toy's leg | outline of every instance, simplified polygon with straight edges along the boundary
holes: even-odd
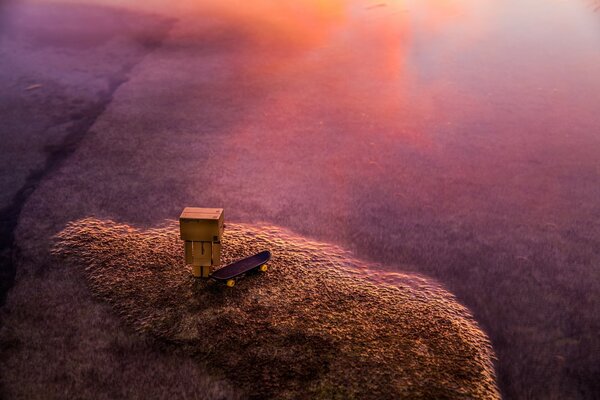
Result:
[[[185,241],[185,254],[186,264],[192,264],[192,274],[196,277],[201,277],[208,278],[211,272],[212,255],[211,246],[211,242],[189,242]]]
[[[202,277],[202,268],[204,267],[193,265],[192,266],[192,273],[194,277],[198,278]]]
[[[218,266],[222,263],[220,261],[221,255],[221,243],[219,242],[213,242],[212,245],[212,265],[214,266]]]

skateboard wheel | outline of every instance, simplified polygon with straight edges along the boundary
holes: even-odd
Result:
[[[260,266],[259,269],[262,272],[266,272],[268,269],[267,265],[265,264],[264,264]]]
[[[229,287],[233,287],[235,284],[235,280],[233,279],[229,279],[228,281],[227,279],[226,285]]]

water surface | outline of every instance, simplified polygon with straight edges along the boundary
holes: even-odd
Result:
[[[600,286],[600,80],[600,14],[588,2],[539,0],[305,1],[209,1],[135,4],[116,0],[103,3],[173,16],[179,20],[164,44],[151,55],[117,94],[98,131],[108,135],[121,129],[131,134],[113,142],[115,153],[120,149],[128,156],[110,159],[111,151],[89,168],[117,168],[127,159],[127,174],[144,173],[136,182],[146,190],[145,205],[158,200],[224,206],[231,220],[250,222],[263,221],[351,249],[357,257],[434,277],[469,307],[494,344],[500,387],[506,398],[600,398],[599,372]],[[118,215],[135,189],[109,186],[105,209]],[[153,210],[156,220],[173,215]],[[141,129],[145,139],[136,140]]]

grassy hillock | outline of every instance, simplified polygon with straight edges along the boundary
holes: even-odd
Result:
[[[418,398],[499,398],[492,362],[493,354],[487,338],[464,308],[446,291],[422,278],[398,274],[381,274],[337,247],[308,240],[276,227],[228,224],[224,238],[224,263],[268,248],[273,254],[268,273],[248,275],[231,288],[215,282],[194,279],[183,263],[182,246],[175,221],[162,227],[143,231],[123,224],[89,218],[70,223],[56,238],[53,254],[84,268],[91,289],[97,297],[110,303],[121,317],[137,331],[157,339],[175,351],[185,352],[218,376],[224,376],[252,398],[363,399]]]

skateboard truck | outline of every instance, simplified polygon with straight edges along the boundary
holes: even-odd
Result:
[[[180,216],[180,236],[184,241],[184,253],[186,265],[191,265],[192,273],[195,277],[210,278],[220,281],[225,281],[228,287],[234,286],[236,278],[252,270],[258,270],[263,272],[267,270],[267,262],[271,256],[270,251],[264,251],[252,256],[239,260],[220,269],[213,273],[214,267],[221,265],[220,259],[221,251],[221,241],[224,228],[224,216],[222,208],[208,208],[186,207]]]

